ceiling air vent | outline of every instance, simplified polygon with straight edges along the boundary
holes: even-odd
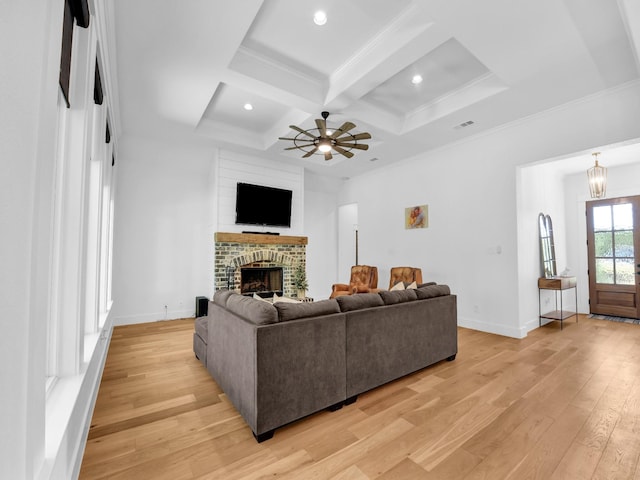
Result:
[[[469,120],[469,121],[464,122],[454,127],[455,129],[459,129],[464,128],[470,126],[474,124],[474,121]]]

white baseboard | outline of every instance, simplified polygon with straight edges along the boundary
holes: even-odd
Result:
[[[184,310],[180,311],[161,312],[115,317],[114,320],[114,325],[116,326],[129,325],[176,319],[195,317],[195,310]]]
[[[504,336],[521,339],[526,337],[528,330],[526,326],[520,327],[515,327],[492,323],[473,318],[458,316],[458,326],[471,329]]]

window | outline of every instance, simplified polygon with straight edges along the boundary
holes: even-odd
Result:
[[[61,223],[62,182],[64,162],[62,160],[65,150],[66,127],[67,121],[67,100],[61,87],[58,96],[57,110],[58,114],[57,118],[56,149],[54,159],[54,168],[53,203],[52,210],[53,214],[51,250],[50,254],[51,264],[51,290],[49,310],[50,314],[46,325],[47,329],[47,347],[48,345],[46,387],[47,393],[54,386],[58,369],[59,324],[58,320],[59,286],[60,271],[61,233],[59,227]]]

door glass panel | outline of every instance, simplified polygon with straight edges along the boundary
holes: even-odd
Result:
[[[613,259],[601,259],[595,259],[596,273],[596,282],[603,284],[614,284],[613,263]]]
[[[633,258],[634,256],[633,231],[614,231],[615,253],[615,257],[622,257]]]
[[[598,232],[594,234],[595,240],[595,257],[613,257],[613,249],[612,234],[609,230],[605,232]]]
[[[614,230],[633,230],[633,213],[632,204],[627,203],[625,204],[619,204],[613,206],[613,210]]]
[[[594,231],[608,231],[612,230],[611,206],[599,206],[593,208],[593,223]]]
[[[616,259],[616,268],[615,283],[622,285],[634,285],[635,282],[634,261],[633,259]]]

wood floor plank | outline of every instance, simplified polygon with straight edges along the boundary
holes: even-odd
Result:
[[[608,480],[626,479],[631,478],[638,464],[638,460],[640,456],[640,436],[617,428],[612,433],[594,473],[593,477],[597,479]]]
[[[536,443],[524,454],[523,460],[505,477],[509,480],[535,479],[540,480],[545,480],[549,479],[575,438],[578,432],[583,426],[589,415],[589,411],[569,405],[558,419],[544,433]]]
[[[592,319],[581,315],[578,322],[566,322],[562,331],[556,321],[532,331],[522,340],[458,328],[459,354],[454,362],[445,361],[358,396],[358,401],[335,412],[323,411],[277,430],[273,438],[258,445],[241,416],[192,352],[193,319],[156,322],[114,328],[80,472],[80,479],[188,480],[227,479],[339,479],[343,480],[434,479],[640,479],[640,353],[640,326]]]

